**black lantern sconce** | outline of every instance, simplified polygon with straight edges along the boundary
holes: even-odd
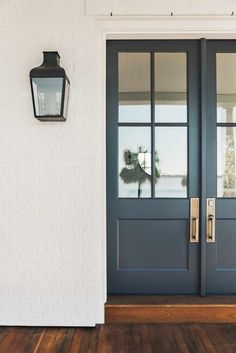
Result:
[[[32,97],[33,102],[34,116],[41,121],[65,121],[67,116],[69,93],[69,87],[70,83],[66,75],[65,71],[60,65],[60,57],[57,51],[53,52],[43,52],[44,56],[43,63],[39,67],[33,68],[30,72],[30,78]]]

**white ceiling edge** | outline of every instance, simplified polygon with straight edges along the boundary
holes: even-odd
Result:
[[[123,2],[123,0],[84,0],[85,16],[107,18],[114,17],[134,19],[147,18],[158,18],[171,16],[180,17],[199,17],[197,18],[206,17],[232,17],[236,15],[236,5],[235,0],[199,0],[195,2],[192,0],[165,0],[164,2],[161,0],[127,0]]]
[[[171,15],[170,14],[156,15],[120,15],[116,14],[108,15],[90,15],[86,14],[86,17],[91,17],[98,20],[110,21],[123,20],[132,20],[137,21],[143,20],[148,21],[167,20],[171,21],[172,20],[191,20],[195,21],[202,20],[222,20],[233,21],[235,24],[235,29],[236,27],[236,13],[232,14],[203,14],[205,15],[192,14],[186,15],[188,14],[180,15],[175,14]]]
[[[155,15],[145,14],[142,15],[138,14],[116,14],[112,12],[109,14],[90,14],[86,13],[85,15],[88,17],[91,17],[104,20],[122,19],[127,20],[147,20],[168,19],[172,18],[187,19],[207,19],[205,18],[214,19],[227,19],[234,20],[236,23],[236,13],[232,11],[231,13],[217,14],[174,14],[176,13],[169,14],[171,13],[165,14],[153,14]]]
[[[160,31],[156,33],[154,32],[140,32],[136,31],[132,33],[128,31],[126,32],[121,32],[105,31],[105,40],[123,40],[121,39],[128,40],[154,40],[163,39],[167,40],[184,39],[201,39],[201,38],[218,40],[223,39],[230,39],[235,40],[236,36],[236,29],[234,32],[230,31],[224,31],[219,32],[214,30],[205,32],[200,30],[190,31],[189,30],[176,32],[177,31],[169,31]]]

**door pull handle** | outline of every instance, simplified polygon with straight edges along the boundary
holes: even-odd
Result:
[[[208,217],[209,223],[210,221],[209,228],[209,238],[211,238],[212,240],[213,236],[213,231],[214,217],[213,215],[209,215]]]
[[[192,228],[193,226],[192,233],[192,238],[197,241],[198,241],[199,227],[199,218],[192,218]]]
[[[197,198],[191,198],[190,201],[190,243],[195,243],[199,242],[199,199]]]
[[[212,199],[207,199],[207,242],[209,242],[214,243],[215,241],[215,199],[214,199],[210,198]]]

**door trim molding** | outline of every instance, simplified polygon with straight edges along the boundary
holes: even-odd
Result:
[[[157,21],[156,18],[152,21],[146,21],[142,20],[130,21],[130,19],[119,21],[108,18],[108,19],[95,18],[94,25],[94,38],[97,38],[96,44],[94,50],[95,55],[100,54],[102,64],[100,70],[96,71],[98,82],[97,86],[100,88],[100,94],[96,104],[97,112],[96,116],[100,124],[101,137],[102,169],[102,196],[101,212],[102,216],[101,223],[101,230],[97,234],[97,259],[101,259],[103,267],[97,266],[97,274],[96,297],[95,302],[100,303],[95,307],[96,323],[104,323],[104,304],[107,300],[107,248],[106,244],[107,234],[107,226],[106,201],[107,197],[106,186],[106,42],[110,39],[198,39],[205,37],[208,39],[235,39],[236,34],[235,21],[232,21],[233,17],[225,19],[213,18],[198,18],[194,23],[194,28],[192,28],[192,19],[187,17],[181,22],[174,18],[167,18]],[[182,22],[184,28],[179,28]],[[133,28],[134,22],[136,27]]]

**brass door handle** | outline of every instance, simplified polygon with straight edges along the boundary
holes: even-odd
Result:
[[[214,215],[208,215],[208,239],[212,241],[214,240],[214,238],[215,230],[214,232],[215,219]]]
[[[198,241],[199,229],[199,218],[192,218],[192,239],[196,241]]]
[[[209,198],[211,199],[207,199],[207,242],[215,243],[215,199]]]
[[[193,243],[199,242],[199,199],[197,198],[191,198],[190,201],[190,242]]]

